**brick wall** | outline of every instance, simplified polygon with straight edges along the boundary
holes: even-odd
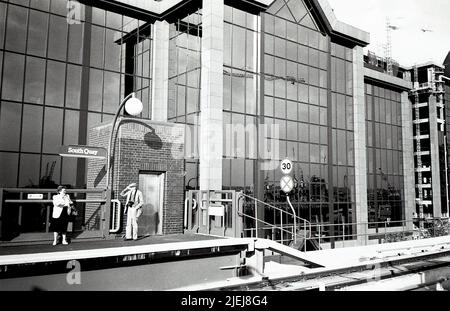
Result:
[[[163,234],[175,234],[183,232],[184,202],[184,161],[182,156],[184,152],[184,125],[161,122],[122,118],[117,123],[113,157],[114,165],[111,174],[111,181],[113,185],[113,198],[118,199],[124,204],[126,200],[119,196],[120,191],[133,182],[139,183],[139,172],[154,172],[165,173],[164,188],[164,199],[162,221]],[[89,159],[88,163],[87,182],[89,188],[106,188],[105,166],[106,160]],[[102,124],[90,130],[89,135],[89,145],[107,148],[111,124]],[[91,216],[95,207],[91,206],[86,212],[87,217]],[[122,228],[125,228],[125,218]],[[121,235],[125,232],[122,230]]]

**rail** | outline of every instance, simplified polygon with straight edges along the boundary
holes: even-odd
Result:
[[[27,232],[32,233],[48,233],[50,230],[51,210],[53,201],[52,196],[56,193],[54,189],[28,188],[0,188],[0,236],[2,238]],[[105,189],[66,189],[66,193],[74,195],[70,198],[76,205],[79,216],[75,216],[71,226],[77,224],[77,230],[96,232],[104,237],[108,233],[119,233],[122,221],[121,206],[120,201],[111,199],[111,209],[110,211],[105,208],[106,200],[104,196]],[[32,221],[40,221],[39,228],[34,225],[33,229],[28,228],[23,231],[23,224],[31,222],[27,213],[35,214],[34,207],[41,209],[40,216]],[[94,198],[86,198],[87,195],[94,195]],[[97,209],[91,206],[99,204]],[[77,203],[82,205],[81,210]],[[90,214],[86,214],[88,210]]]
[[[312,229],[311,222],[296,215],[295,211],[290,203],[289,198],[287,202],[294,212],[292,213],[282,209],[240,192],[238,195],[238,202],[243,198],[254,202],[253,204],[251,203],[247,206],[253,206],[254,210],[255,216],[250,218],[248,214],[243,214],[241,215],[255,221],[255,226],[256,238],[258,238],[259,233],[258,227],[260,223],[266,223],[258,218],[258,204],[268,208],[279,212],[280,224],[270,224],[274,230],[279,230],[281,236],[280,243],[289,242],[293,242],[295,245],[297,241],[297,236],[299,236],[297,225],[297,223],[303,223],[303,228],[301,237],[305,240],[304,247],[306,252],[306,240],[311,239]],[[293,221],[293,225],[289,225],[286,227],[292,227],[292,231],[286,230],[284,228],[283,219],[288,220],[290,216]],[[283,234],[284,232],[289,232],[292,237],[285,240]]]

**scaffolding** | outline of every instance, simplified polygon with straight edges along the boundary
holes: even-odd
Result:
[[[417,168],[419,168],[418,173],[417,183],[418,189],[418,199],[419,211],[420,227],[421,231],[424,227],[423,219],[424,215],[423,205],[423,201],[422,172],[420,168],[422,167],[421,146],[421,139],[420,120],[419,97],[419,88],[418,73],[418,69],[415,65],[413,69],[414,71],[414,83],[413,96],[414,96],[416,129],[415,133],[417,138],[416,139]]]

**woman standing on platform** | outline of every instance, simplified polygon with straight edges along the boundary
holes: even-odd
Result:
[[[68,194],[66,194],[66,188],[63,186],[59,186],[57,189],[58,194],[53,196],[53,201],[52,226],[52,231],[54,231],[54,238],[53,245],[56,245],[58,241],[58,235],[61,234],[62,236],[62,244],[67,245],[68,243],[66,239],[68,222],[71,211],[71,206],[73,203],[70,198]]]

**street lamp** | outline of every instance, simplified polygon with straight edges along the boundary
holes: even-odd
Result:
[[[133,116],[139,115],[143,109],[143,104],[139,99],[135,97],[135,93],[131,93],[126,97],[122,101],[115,115],[111,130],[109,139],[107,159],[106,174],[107,179],[106,180],[106,186],[107,192],[111,192],[110,181],[110,171],[111,161],[112,149],[111,151],[113,138],[116,123],[121,110],[124,106],[127,113]],[[110,199],[110,193],[108,193],[109,197]]]

